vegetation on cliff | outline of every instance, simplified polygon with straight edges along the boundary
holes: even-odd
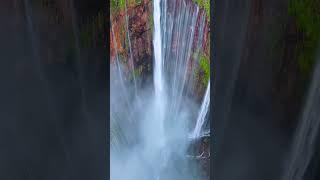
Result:
[[[143,1],[141,0],[111,0],[110,3],[111,12],[114,13],[112,12],[120,11],[125,9],[126,3],[128,3],[128,6],[137,5],[141,3]]]
[[[128,78],[132,80],[133,76],[143,78],[152,72],[152,34],[154,27],[153,21],[152,4],[150,0],[146,1],[138,0],[111,0],[111,19],[113,26],[113,30],[114,34],[110,34],[111,38],[111,56],[115,57],[115,44],[117,44],[117,53],[123,63],[129,66],[129,41],[127,33],[125,15],[125,7],[127,2],[128,27],[132,54],[132,58],[134,63],[134,70],[128,74],[130,74]],[[209,26],[210,4],[210,0],[193,0],[193,4],[198,5],[207,18],[205,28],[205,32],[203,45],[203,49],[197,54],[199,55],[193,57],[197,62],[198,66],[194,71],[197,81],[197,94],[203,94],[210,78],[210,43],[209,39],[210,35]],[[112,37],[116,42],[112,41]]]
[[[201,53],[198,58],[199,60],[199,65],[195,73],[197,79],[200,81],[201,85],[205,89],[210,78],[210,63],[209,59],[205,54]],[[195,53],[194,55],[196,58],[197,54],[197,53]]]
[[[125,6],[126,0],[111,0],[110,2],[111,12],[115,12],[117,10],[121,10],[125,9]]]
[[[300,70],[304,76],[308,76],[313,69],[315,58],[316,49],[318,45],[320,37],[320,1],[316,0],[303,0],[305,1],[297,0],[291,0],[289,6],[289,14],[294,17],[298,27],[299,31],[303,34],[303,38],[302,43],[299,44],[298,51],[298,61]]]
[[[192,0],[193,2],[197,4],[200,8],[205,10],[207,17],[211,17],[210,16],[210,0]],[[209,21],[210,18],[208,18]]]
[[[208,59],[209,58],[203,55],[199,57],[201,58],[199,60],[200,64],[200,68],[203,73],[203,77],[202,82],[204,86],[207,86],[208,80],[209,82],[210,74],[210,64]]]

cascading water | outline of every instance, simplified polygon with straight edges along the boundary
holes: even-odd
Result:
[[[154,39],[153,41],[154,51],[155,49],[154,54],[155,63],[154,70],[154,77],[155,93],[156,97],[163,96],[164,87],[162,69],[163,64],[162,53],[162,45],[161,38],[160,11],[160,0],[155,0],[154,3],[154,27],[155,25],[154,32]]]
[[[137,87],[137,92],[130,82],[126,81],[124,70],[126,66],[121,64],[120,57],[116,54],[115,64],[111,64],[111,132],[111,180],[118,180],[136,179],[145,180],[177,180],[182,179],[187,180],[204,179],[199,163],[188,155],[188,149],[192,142],[189,137],[190,132],[197,138],[201,133],[209,107],[210,99],[210,86],[208,85],[201,107],[187,93],[191,92],[197,80],[195,74],[199,63],[198,59],[204,45],[205,13],[189,0],[153,0],[153,20],[154,24],[153,35],[154,60],[153,67],[153,85]],[[114,30],[112,29],[112,39],[115,40]],[[115,47],[119,47],[114,40]]]
[[[207,115],[210,102],[210,82],[209,80],[208,84],[204,98],[201,107],[196,123],[196,125],[191,135],[191,138],[195,139],[201,136],[202,128],[205,122],[205,119]]]
[[[164,143],[164,134],[163,130],[164,122],[165,108],[164,108],[166,101],[166,96],[164,92],[164,85],[162,68],[163,64],[162,51],[161,32],[160,23],[160,0],[154,0],[154,13],[153,11],[154,17],[154,37],[153,41],[154,51],[154,80],[155,102],[155,106],[158,110],[158,118],[156,123],[159,129],[159,136],[163,138],[159,138],[159,142],[158,142],[160,145]]]

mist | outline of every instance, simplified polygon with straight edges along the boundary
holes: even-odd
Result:
[[[123,71],[116,71],[120,69],[112,65],[110,86],[111,110],[111,142],[110,167],[111,179],[139,179],[143,180],[156,179],[202,179],[199,166],[195,160],[189,158],[188,149],[191,144],[189,137],[191,131],[199,109],[199,105],[194,102],[194,100],[183,97],[185,102],[176,113],[170,111],[168,104],[174,103],[175,98],[167,99],[161,103],[165,103],[163,107],[164,122],[159,113],[159,104],[155,95],[152,82],[139,90],[135,98],[134,85],[130,83],[121,82],[119,73],[124,74]],[[125,173],[122,172],[125,168]]]

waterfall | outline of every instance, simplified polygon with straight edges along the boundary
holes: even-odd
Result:
[[[144,138],[145,144],[148,149],[153,152],[158,152],[162,151],[165,145],[166,141],[166,136],[164,128],[166,110],[165,106],[166,102],[165,86],[163,76],[163,66],[162,47],[161,34],[160,19],[161,15],[160,6],[160,0],[154,0],[153,10],[154,24],[154,35],[153,39],[154,55],[154,70],[153,74],[154,90],[154,103],[150,106],[154,106],[152,112],[157,113],[157,116],[149,119],[145,123],[145,127],[151,130],[153,132],[148,137]]]
[[[154,0],[154,10],[153,14],[154,20],[154,37],[153,41],[154,51],[154,60],[155,58],[154,65],[154,81],[155,91],[155,95],[157,98],[161,98],[164,94],[163,93],[164,89],[163,74],[162,70],[163,66],[162,49],[161,29],[160,16],[161,18],[160,1],[161,0]]]
[[[210,80],[209,80],[205,95],[203,99],[203,101],[197,118],[196,125],[191,135],[191,138],[195,139],[201,136],[201,134],[202,128],[205,122],[205,119],[207,115],[210,102]]]
[[[206,18],[205,13],[191,1],[185,0],[153,0],[153,7],[153,69],[153,83],[147,84],[143,87],[133,85],[124,78],[118,54],[117,49],[114,64],[110,64],[112,68],[111,75],[111,107],[110,111],[111,117],[111,180],[120,179],[125,180],[129,179],[154,180],[183,180],[203,179],[198,162],[188,156],[188,150],[191,143],[189,136],[191,130],[195,134],[202,133],[206,115],[208,111],[210,100],[210,86],[207,87],[201,107],[196,103],[192,93],[198,80],[194,75],[199,67],[199,53],[203,53]],[[114,39],[113,44],[118,48],[113,27],[111,25],[111,35]],[[129,54],[133,51],[129,42]],[[125,26],[128,26],[128,18],[126,14],[126,22]],[[192,127],[196,120],[197,126]],[[121,169],[127,169],[124,174]]]

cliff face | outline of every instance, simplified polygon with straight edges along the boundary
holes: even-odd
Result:
[[[134,1],[128,1],[127,12],[125,6],[120,3],[111,2],[111,19],[110,42],[110,59],[112,64],[115,59],[117,54],[127,67],[128,69],[132,66],[131,62],[134,62],[135,74],[145,79],[148,75],[152,74],[153,52],[152,54],[153,49],[152,40],[153,24],[152,1],[148,0],[138,2]],[[198,75],[196,84],[195,85],[195,93],[200,101],[207,85],[207,82],[210,76],[210,24],[208,19],[207,19],[204,26],[203,49],[203,53],[199,55],[200,67],[196,70]],[[195,34],[193,45],[195,48],[198,37],[198,34]],[[200,24],[199,18],[196,27],[196,29]],[[205,11],[205,9],[200,5],[201,11]],[[186,3],[194,3],[190,0],[187,0]],[[176,42],[173,39],[173,49]],[[176,3],[176,1],[169,1],[169,3]],[[130,54],[130,44],[131,46],[131,50],[132,54]],[[171,7],[175,7],[172,4]]]
[[[110,50],[110,56],[111,64],[115,59],[117,54],[128,68],[132,66],[131,62],[133,62],[134,67],[137,72],[133,72],[137,75],[142,75],[142,78],[148,76],[146,75],[151,73],[152,61],[152,22],[152,1],[148,0],[145,0],[138,3],[134,2],[128,4],[127,10],[119,8],[117,11],[111,11]]]

